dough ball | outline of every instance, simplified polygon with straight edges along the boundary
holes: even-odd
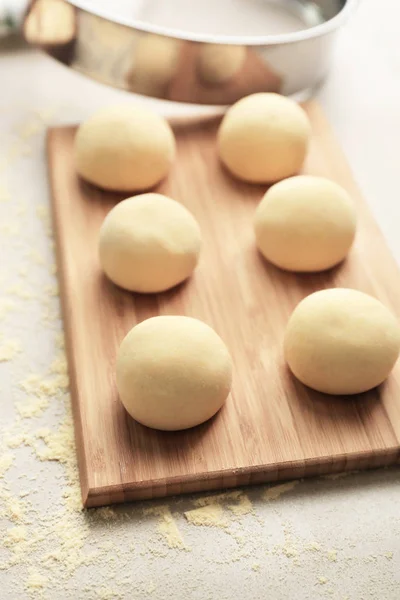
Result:
[[[282,181],[272,186],[267,192],[256,210],[255,219],[255,232],[257,246],[264,257],[275,265],[285,270],[303,272],[319,271],[331,268],[345,258],[353,242],[356,229],[356,214],[353,202],[347,192],[337,184],[321,177],[305,176],[297,176]]]
[[[306,154],[311,131],[307,115],[298,104],[286,97],[272,93],[256,93],[240,100],[229,109],[223,119],[218,132],[218,149],[221,160],[231,173],[240,179],[254,183],[271,183],[296,174],[302,167]]]
[[[285,335],[284,346],[286,360],[293,374],[304,384],[320,392],[342,395],[362,393],[382,383],[393,369],[399,354],[400,346],[400,325],[387,308],[375,298],[356,290],[338,288],[319,291],[307,297],[296,307],[289,320]]]
[[[197,319],[181,316],[158,316],[147,320],[134,327],[124,339],[118,352],[116,373],[118,390],[121,400],[129,414],[136,420],[149,427],[164,430],[173,430],[186,429],[197,425],[211,418],[222,406],[230,392],[232,375],[232,365],[229,353],[224,343],[212,328]]]
[[[238,45],[208,44],[203,44],[200,48],[198,65],[199,73],[202,80],[207,83],[214,84],[221,84],[227,82],[237,74],[243,65],[246,55],[246,47]]]
[[[190,276],[197,264],[201,247],[201,232],[196,220],[184,206],[174,200],[159,194],[149,193],[127,199],[119,203],[109,213],[101,226],[99,239],[99,252],[100,262],[105,273],[116,285],[131,291],[146,293],[162,292],[180,283]]]
[[[153,34],[143,34],[139,39],[135,49],[134,60],[133,66],[128,78],[128,82],[131,88],[136,92],[146,94],[162,95],[166,87],[174,75],[177,69],[180,51],[182,44],[180,40]]]
[[[175,155],[175,138],[169,124],[160,116],[139,105],[123,106],[101,109],[79,127],[75,140],[75,160],[78,173],[89,182],[105,189],[121,191],[137,191],[149,189],[157,184],[167,175]]]

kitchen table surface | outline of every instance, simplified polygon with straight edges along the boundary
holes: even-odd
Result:
[[[45,154],[45,130],[49,124],[78,122],[98,106],[131,101],[131,96],[104,87],[73,73],[42,54],[7,39],[0,44],[0,466],[0,597],[5,600],[32,598],[89,600],[134,599],[270,599],[399,600],[400,594],[400,470],[395,468],[243,489],[212,497],[200,495],[84,511],[81,509],[60,313],[53,239],[49,216],[49,192]],[[318,96],[353,169],[356,178],[396,258],[400,262],[400,189],[399,166],[400,113],[400,47],[398,38],[400,11],[398,0],[363,0],[350,25],[340,34],[331,73]],[[164,113],[193,110],[138,98]]]

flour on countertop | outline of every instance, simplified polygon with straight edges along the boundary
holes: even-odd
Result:
[[[168,547],[172,549],[187,550],[187,546],[186,546],[181,533],[174,518],[173,517],[169,508],[167,505],[152,507],[143,509],[146,516],[155,516],[158,518],[157,529],[164,539],[168,546]]]
[[[50,237],[52,237],[53,233],[53,231],[51,225],[50,212],[48,206],[44,204],[40,204],[39,206],[38,204],[36,211],[37,215],[41,220],[43,224],[45,231],[46,234]]]
[[[17,283],[19,284],[14,284],[10,286],[6,289],[6,293],[20,299],[26,300],[27,299],[32,299],[38,296],[29,288],[29,287],[21,283]]]
[[[15,340],[9,340],[4,343],[0,343],[0,362],[3,362],[13,360],[16,356],[21,350],[21,346],[19,341]]]
[[[200,526],[227,528],[228,522],[224,515],[224,511],[221,505],[222,504],[215,503],[185,512],[185,516],[189,523]]]
[[[328,550],[327,555],[328,559],[332,562],[337,562],[337,550],[333,550]]]
[[[233,514],[233,516],[238,517],[253,513],[253,506],[248,496],[242,490],[235,490],[220,494],[198,498],[195,502],[200,508],[185,512],[185,517],[191,524],[199,526],[210,526],[223,528],[227,528],[232,516],[229,512]],[[236,503],[231,502],[236,501]]]
[[[6,533],[6,537],[4,538],[3,543],[5,547],[12,547],[22,543],[26,541],[27,537],[27,529],[23,526],[15,526],[8,529]]]
[[[305,550],[312,552],[320,552],[321,550],[321,546],[318,542],[312,541],[305,546]]]
[[[250,514],[254,512],[254,509],[252,503],[249,498],[248,495],[243,492],[237,497],[238,503],[236,504],[228,504],[227,507],[232,513],[238,517],[241,516]]]
[[[206,506],[210,504],[219,503],[225,504],[230,501],[238,500],[242,493],[242,490],[234,490],[226,492],[209,496],[201,496],[195,500],[196,506]]]
[[[33,591],[34,590],[43,589],[46,585],[48,581],[47,577],[46,577],[33,567],[28,567],[28,578],[26,582],[26,586],[29,590]]]
[[[0,298],[0,321],[5,318],[8,314],[10,312],[17,309],[15,302],[10,301],[12,300]]]
[[[10,453],[6,453],[2,455],[0,455],[0,477],[3,477],[6,472],[11,466],[14,460],[14,455]]]
[[[10,237],[14,237],[20,235],[21,231],[20,232],[20,227],[18,223],[5,223],[0,226],[0,235]]]
[[[287,493],[291,491],[299,484],[299,480],[295,480],[286,483],[277,485],[269,488],[265,491],[264,495],[264,499],[268,501],[276,500],[282,495]]]
[[[6,186],[6,185],[0,182],[0,203],[9,202],[11,201],[11,194],[9,190]]]

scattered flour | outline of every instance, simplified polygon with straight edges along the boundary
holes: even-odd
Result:
[[[241,490],[234,490],[211,496],[204,496],[197,498],[194,502],[199,508],[185,512],[185,517],[189,523],[199,526],[218,527],[223,529],[227,528],[232,518],[239,517],[250,514],[254,512],[253,506],[248,496]]]
[[[67,371],[67,364],[64,354],[60,354],[54,360],[50,367],[48,377],[43,377],[36,374],[31,374],[19,383],[20,387],[25,393],[27,397],[23,402],[16,402],[16,408],[22,418],[29,418],[40,415],[49,405],[51,399],[64,393],[68,390],[69,382]]]
[[[28,590],[35,590],[42,589],[47,585],[48,579],[36,569],[32,567],[28,567],[28,578],[26,582],[26,586]]]
[[[11,199],[11,194],[9,190],[4,183],[0,183],[0,203],[9,202]]]
[[[289,524],[285,524],[283,528],[284,538],[284,543],[276,546],[272,549],[273,554],[281,554],[287,558],[292,559],[295,564],[299,563],[298,562],[298,557],[301,550],[301,546],[298,540],[295,540],[292,534],[291,527]]]
[[[43,128],[43,124],[38,118],[32,117],[23,123],[18,125],[15,129],[15,132],[18,137],[23,140],[28,140],[42,132]]]
[[[195,506],[207,506],[214,503],[225,504],[233,500],[238,500],[242,493],[242,490],[235,490],[227,492],[210,496],[201,496],[195,500]]]
[[[28,260],[39,266],[44,265],[45,263],[44,257],[42,255],[37,249],[29,249],[27,256]]]
[[[0,362],[4,362],[8,361],[13,360],[16,356],[21,350],[21,344],[16,340],[9,340],[1,345],[0,346]]]
[[[17,284],[15,284],[10,286],[6,289],[6,293],[7,293],[16,297],[20,299],[32,299],[36,297],[36,294],[30,289],[26,286],[25,286],[21,283]]]
[[[97,519],[98,519],[106,521],[114,521],[117,519],[117,515],[112,507],[106,506],[107,507],[103,507],[96,509],[94,509],[94,513]]]
[[[8,314],[8,313],[17,309],[15,302],[10,301],[12,300],[2,298],[1,300],[0,298],[0,321],[4,319]]]
[[[0,235],[5,236],[12,237],[16,236],[20,234],[20,227],[18,223],[5,223],[0,226]]]
[[[337,550],[333,549],[334,550],[328,550],[327,555],[329,561],[333,562],[337,562]]]
[[[321,550],[321,546],[318,542],[314,541],[312,541],[307,544],[306,543],[305,549],[306,551],[315,552],[320,552]]]
[[[37,215],[42,222],[45,230],[46,236],[47,234],[50,238],[52,235],[52,229],[50,216],[50,212],[48,206],[44,204],[40,204],[39,206],[38,204],[36,211]]]
[[[8,529],[6,533],[6,536],[3,541],[4,546],[8,548],[12,548],[26,541],[27,537],[27,529],[23,526],[15,526]]]
[[[282,495],[287,493],[291,491],[299,484],[299,480],[295,480],[289,482],[271,487],[266,490],[264,494],[264,499],[268,501],[272,501],[278,499]]]
[[[182,536],[168,506],[166,505],[145,508],[143,513],[147,516],[154,516],[158,517],[157,529],[167,544],[169,548],[173,549],[186,550],[188,549],[185,544]]]
[[[185,516],[188,522],[194,525],[200,526],[217,527],[225,528],[229,525],[224,513],[223,507],[219,503],[214,503],[196,509],[185,512]]]
[[[4,453],[6,454],[0,455],[0,477],[1,479],[11,466],[14,460],[14,455],[10,453]]]
[[[228,509],[233,512],[234,515],[239,516],[250,514],[254,512],[253,506],[249,498],[245,493],[241,493],[238,497],[238,504],[228,504]]]

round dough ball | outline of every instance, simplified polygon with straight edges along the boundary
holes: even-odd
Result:
[[[139,191],[148,189],[156,185],[167,175],[175,155],[175,137],[169,125],[162,117],[139,105],[123,105],[100,110],[80,126],[75,138],[75,161],[78,174],[91,183],[105,189],[121,191]]]
[[[307,115],[297,103],[290,99],[274,93],[256,93],[240,100],[229,109],[223,119],[218,132],[218,148],[220,158],[231,173],[240,179],[254,183],[271,183],[296,174],[302,167],[307,151],[311,130]]]
[[[200,50],[198,66],[200,76],[204,82],[212,84],[220,84],[228,81],[237,74],[243,65],[246,55],[246,47],[238,45],[208,44],[203,44]]]
[[[328,269],[342,261],[347,254],[353,242],[356,230],[356,211],[352,200],[346,191],[337,184],[324,178],[309,176],[297,176],[282,181],[272,186],[267,192],[256,210],[255,219],[255,232],[257,246],[266,259],[275,265],[285,270],[301,272],[310,272]]]
[[[127,199],[119,203],[109,213],[101,226],[99,239],[99,252],[100,262],[105,273],[116,285],[131,291],[146,293],[162,292],[182,282],[191,275],[197,263],[201,247],[201,232],[196,220],[184,206],[174,200],[159,194],[149,193]]]
[[[212,328],[197,319],[181,316],[158,316],[147,320],[134,327],[124,339],[118,352],[116,369],[118,390],[121,400],[129,414],[136,420],[149,427],[164,430],[178,430],[193,427],[211,418],[222,406],[230,392],[232,376],[232,365],[229,353],[224,343]]]
[[[307,297],[296,307],[289,320],[285,334],[284,345],[286,360],[293,374],[304,384],[320,392],[339,395],[356,394],[369,390],[382,383],[393,369],[399,354],[400,346],[400,324],[383,304],[376,299],[362,292],[350,289],[337,288],[319,291]]]

